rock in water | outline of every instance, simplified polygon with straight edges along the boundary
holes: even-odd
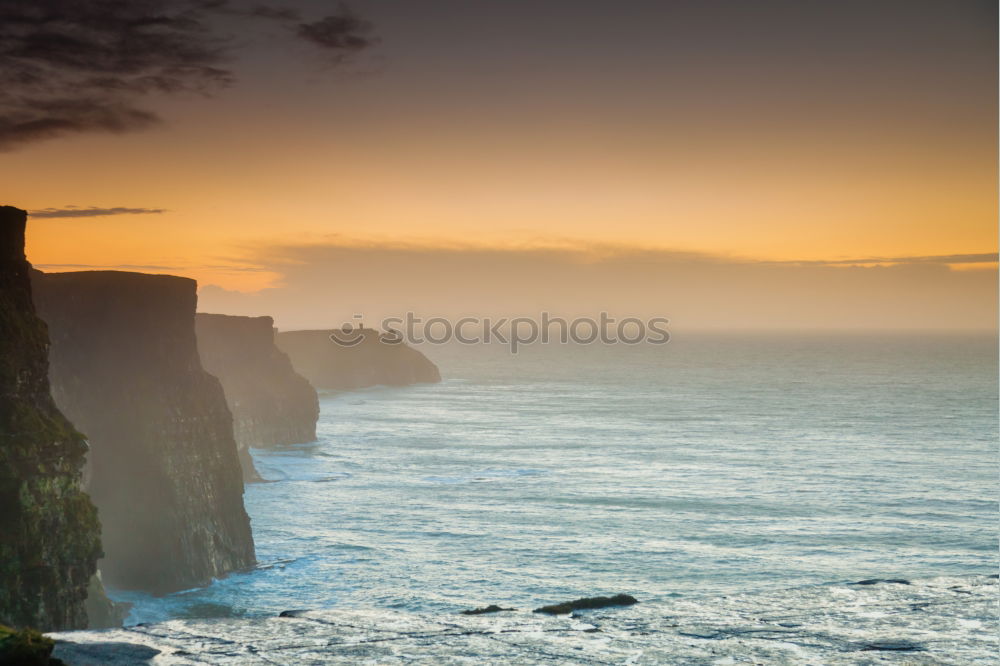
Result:
[[[269,317],[248,317],[198,313],[195,321],[199,353],[205,369],[221,381],[234,422],[234,432],[245,481],[261,480],[254,469],[249,447],[265,447],[270,445],[303,443],[315,440],[319,409],[316,391],[305,378],[295,373],[288,357],[275,346],[273,320]]]
[[[442,379],[436,365],[420,352],[400,342],[392,343],[384,341],[374,329],[363,329],[349,334],[335,333],[345,340],[357,340],[356,344],[349,346],[336,343],[331,338],[332,330],[310,330],[279,332],[276,337],[276,345],[289,356],[296,371],[318,389],[348,390],[378,385],[401,386],[419,383],[437,383]]]
[[[491,614],[500,612],[513,611],[517,609],[511,608],[504,608],[494,604],[483,607],[473,609],[460,611],[462,615],[467,615],[471,616],[478,615]]]
[[[907,641],[879,641],[865,644],[860,647],[860,651],[882,651],[905,652],[917,652],[924,651],[925,648],[917,644]]]
[[[120,587],[164,593],[206,584],[213,578],[253,565],[255,557],[249,522],[243,503],[243,484],[230,415],[221,384],[202,368],[195,339],[196,282],[187,278],[110,271],[33,275],[38,313],[48,322],[52,340],[50,376],[56,403],[90,441],[88,489],[100,513],[106,557],[100,564],[104,581]]]
[[[30,267],[24,256],[25,211],[10,207],[0,207],[0,509],[0,623],[48,630],[86,628],[85,600],[88,582],[95,571],[100,551],[97,511],[79,484],[86,451],[85,438],[73,428],[51,399],[48,375],[48,335],[44,322],[36,316],[31,294]]]
[[[612,597],[601,597],[583,598],[558,604],[541,607],[532,612],[554,615],[567,614],[575,610],[597,609],[616,606],[627,606],[639,603],[634,597],[626,594],[619,594]]]

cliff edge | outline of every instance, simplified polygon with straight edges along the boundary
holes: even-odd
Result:
[[[99,527],[96,510],[79,484],[87,448],[86,442],[57,408],[51,397],[48,376],[48,335],[45,324],[36,314],[31,295],[30,266],[24,255],[26,212],[20,209],[0,206],[0,510],[0,624],[35,627],[44,631],[87,627],[85,604],[88,584],[100,555]]]
[[[332,330],[308,330],[281,332],[276,335],[276,345],[288,355],[296,371],[307,379],[317,389],[348,390],[378,385],[399,386],[421,383],[435,383],[441,380],[440,373],[436,365],[420,352],[402,343],[384,342],[376,330],[364,329],[354,333],[359,342],[351,346],[344,346],[331,340]]]
[[[105,582],[119,587],[165,593],[204,584],[231,571],[251,566],[255,559],[248,515],[244,509],[242,476],[229,412],[220,382],[201,367],[195,336],[196,282],[187,278],[111,271],[33,275],[36,304],[51,333],[50,378],[56,403],[76,426],[88,434],[91,446],[88,489],[100,512],[106,556],[100,565]]]
[[[221,381],[228,406],[233,416],[234,430],[245,481],[261,480],[254,468],[248,448],[315,441],[319,407],[316,391],[305,378],[295,372],[288,357],[276,347],[273,320],[269,317],[249,317],[199,313],[195,320],[198,349],[204,368]]]

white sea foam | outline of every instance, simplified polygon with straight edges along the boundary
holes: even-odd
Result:
[[[998,646],[997,579],[981,576],[940,578],[899,583],[809,587],[683,600],[580,612],[555,618],[522,610],[479,616],[366,609],[292,612],[290,617],[218,620],[181,620],[100,632],[69,632],[53,635],[60,641],[55,654],[69,664],[98,663],[213,664],[217,665],[370,663],[613,664],[888,664],[926,665],[987,663],[996,657]]]

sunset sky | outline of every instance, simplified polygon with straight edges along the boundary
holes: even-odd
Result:
[[[553,309],[581,312],[615,305],[708,327],[992,328],[996,317],[997,188],[997,5],[973,0],[821,2],[506,0],[500,2],[371,0],[350,5],[364,25],[365,45],[333,58],[287,29],[340,9],[334,3],[282,2],[301,11],[301,17],[261,22],[237,13],[211,17],[212,27],[233,40],[226,65],[236,82],[208,93],[146,94],[136,103],[162,120],[126,132],[76,131],[17,141],[0,154],[0,201],[40,213],[29,224],[28,258],[44,270],[119,268],[186,275],[200,280],[203,307],[249,314],[275,314],[283,327],[334,324],[362,307],[372,313],[407,307],[451,313]],[[143,210],[96,216],[78,214],[90,208]]]

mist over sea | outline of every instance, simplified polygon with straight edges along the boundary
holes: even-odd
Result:
[[[491,603],[525,608],[587,595],[626,592],[646,601],[812,586],[869,578],[920,578],[997,572],[997,340],[995,335],[784,335],[686,334],[665,345],[529,346],[513,357],[503,346],[421,346],[442,369],[442,384],[323,395],[316,443],[253,451],[258,471],[271,482],[248,485],[246,495],[260,566],[202,588],[160,598],[111,591],[116,598],[135,602],[129,623],[174,618],[272,615],[287,609],[374,608],[447,613]]]

